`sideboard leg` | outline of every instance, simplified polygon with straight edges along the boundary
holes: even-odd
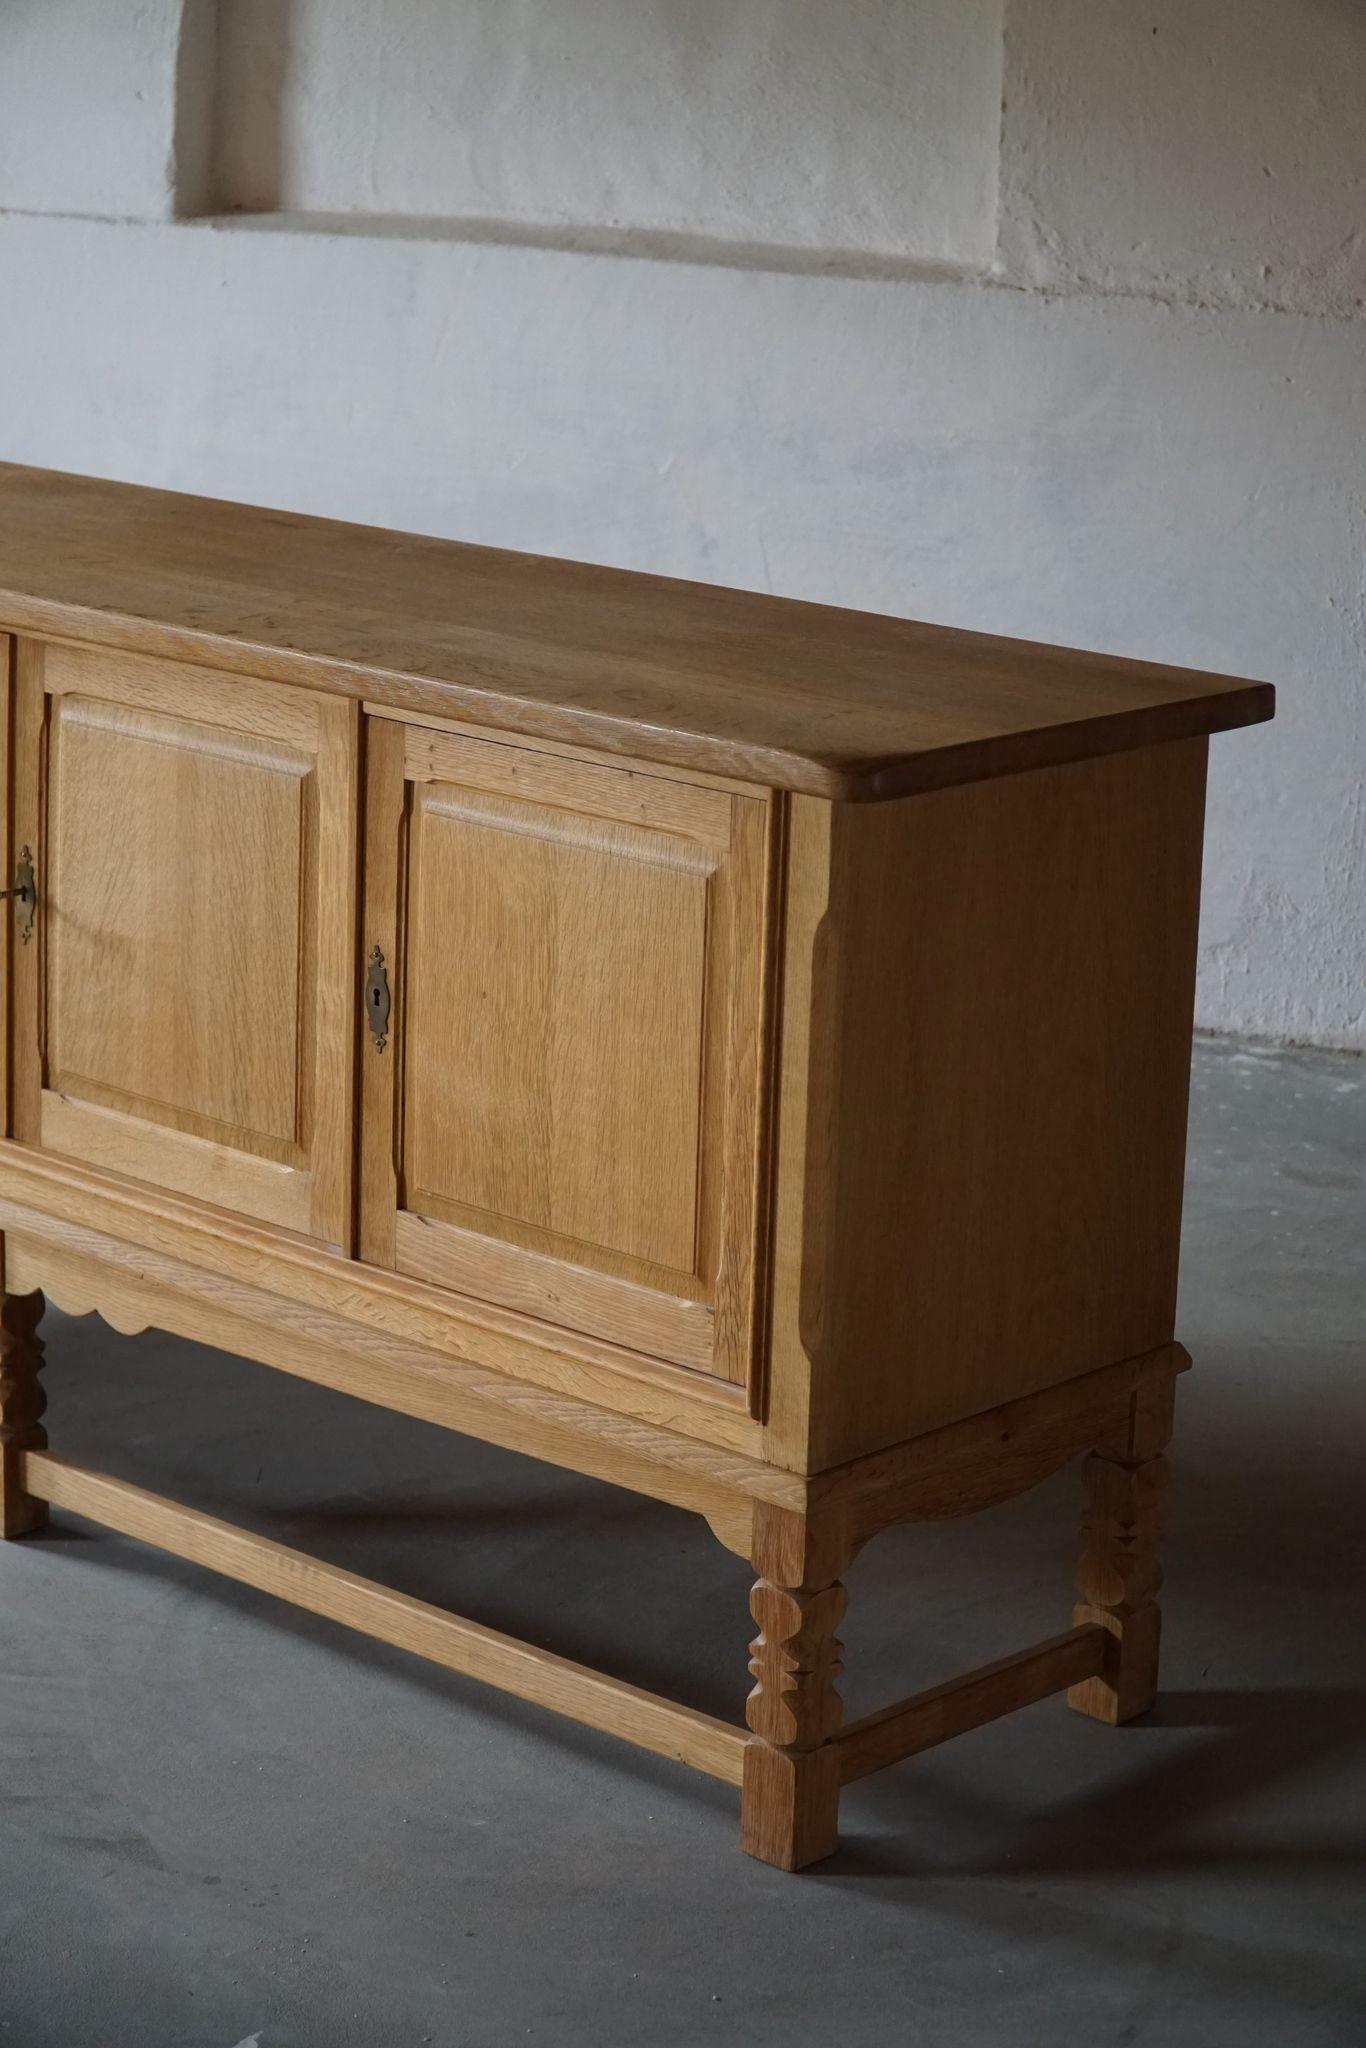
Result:
[[[45,1347],[36,1332],[46,1305],[41,1291],[24,1295],[0,1294],[0,1538],[10,1539],[34,1532],[47,1524],[47,1505],[23,1491],[20,1481],[20,1461],[25,1451],[45,1448],[47,1439],[40,1422],[47,1402],[38,1377]]]
[[[817,1556],[801,1518],[763,1509],[756,1518],[755,1564],[763,1574],[752,1588],[750,1606],[760,1632],[751,1646],[750,1670],[756,1682],[746,1704],[746,1718],[754,1737],[745,1753],[741,1803],[741,1847],[752,1856],[790,1872],[833,1854],[838,1842],[839,1753],[832,1739],[841,1724],[842,1703],[836,1686],[841,1667],[837,1630],[846,1605],[846,1591],[835,1575],[840,1565],[834,1555]]]
[[[1112,1725],[1129,1721],[1150,1709],[1156,1698],[1161,1620],[1157,1597],[1162,1581],[1159,1553],[1162,1495],[1167,1471],[1161,1453],[1171,1434],[1173,1382],[1136,1398],[1126,1431],[1117,1441],[1102,1445],[1087,1458],[1084,1474],[1086,1501],[1078,1584],[1081,1600],[1073,1613],[1077,1625],[1099,1623],[1114,1639],[1104,1673],[1069,1689],[1068,1703],[1078,1711]]]

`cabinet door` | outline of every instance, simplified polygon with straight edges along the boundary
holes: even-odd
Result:
[[[767,803],[760,799],[631,770],[378,718],[369,721],[364,944],[372,959],[375,1026],[362,1049],[361,1255],[374,1262],[652,1355],[743,1381],[753,1333]]]
[[[15,938],[13,1130],[22,1141],[350,1249],[353,1189],[354,987],[359,716],[354,704],[180,665],[81,647],[21,641],[16,672],[14,845],[31,847],[39,888],[31,938]]]

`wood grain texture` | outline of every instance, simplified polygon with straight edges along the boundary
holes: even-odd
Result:
[[[899,1521],[971,1509],[983,1489],[999,1500],[995,1477],[1003,1469],[1025,1486],[1099,1442],[1128,1442],[1133,1411],[1171,1405],[1160,1389],[1190,1363],[1180,1345],[1116,1364],[806,1480],[758,1460],[768,1447],[728,1390],[706,1378],[655,1368],[602,1347],[576,1354],[565,1336],[548,1329],[534,1337],[529,1325],[485,1305],[463,1302],[377,1269],[362,1269],[302,1241],[280,1239],[242,1219],[205,1212],[14,1145],[0,1145],[0,1227],[11,1232],[15,1258],[41,1246],[74,1246],[109,1256],[121,1271],[144,1271],[148,1255],[163,1257],[211,1286],[214,1276],[245,1287],[274,1315],[281,1299],[353,1324],[347,1345],[364,1347],[373,1332],[510,1380],[663,1427],[665,1444],[676,1436],[749,1454],[747,1469],[771,1472],[766,1498],[812,1512],[745,1530],[734,1547],[767,1576],[803,1578],[804,1544],[830,1541],[829,1522],[839,1545],[829,1576],[840,1576],[850,1548]],[[20,1290],[49,1284],[38,1269],[26,1266]]]
[[[391,720],[416,728],[428,742],[435,733],[479,742],[482,747],[498,743],[528,753],[534,745],[534,757],[547,762],[556,758],[595,767],[633,770],[629,761],[599,749],[536,734],[531,745],[516,733],[499,731],[483,724],[430,711],[416,711],[364,698],[361,707],[366,716]],[[672,783],[766,800],[771,791],[763,784],[671,762],[663,771],[659,764],[649,764],[644,770],[654,779],[664,772]]]
[[[1172,1345],[1035,1392],[814,1477],[807,1497],[810,1514],[831,1519],[852,1551],[884,1529],[901,1522],[953,1518],[1015,1498],[1097,1444],[1126,1437],[1136,1409],[1171,1407],[1173,1377],[1190,1366],[1184,1347]]]
[[[709,1375],[716,1361],[713,1311],[702,1300],[589,1269],[587,1251],[556,1246],[556,1256],[404,1210],[395,1217],[395,1271],[468,1299],[493,1303],[552,1327],[610,1337],[616,1344]],[[429,1198],[418,1190],[412,1198],[427,1205]]]
[[[806,1483],[755,1458],[471,1364],[408,1340],[365,1329],[343,1315],[287,1298],[78,1225],[24,1215],[0,1200],[0,1226],[12,1242],[14,1269],[25,1286],[41,1274],[44,1291],[69,1312],[111,1311],[116,1326],[158,1327],[259,1360],[292,1374],[692,1509],[707,1516],[743,1510],[756,1498],[801,1514]]]
[[[1105,1631],[1108,1652],[1102,1671],[1072,1688],[1068,1701],[1076,1710],[1113,1726],[1135,1718],[1153,1706],[1157,1692],[1161,1615],[1156,1599],[1162,1583],[1159,1549],[1166,1464],[1160,1455],[1131,1463],[1093,1453],[1083,1468],[1086,1500],[1078,1588],[1082,1598],[1073,1613],[1077,1625],[1097,1624]]]
[[[647,771],[561,749],[545,751],[471,731],[455,733],[446,728],[428,728],[405,719],[404,773],[412,782],[443,784],[514,799],[551,811],[561,810],[581,818],[618,822],[726,853],[732,843],[733,812],[728,790],[652,770]],[[747,789],[739,793],[761,798],[763,792]]]
[[[834,1849],[841,1784],[1056,1690],[1104,1721],[1143,1712],[1157,1682],[1158,1501],[1181,1349],[1173,1337],[1207,733],[1271,715],[1264,686],[0,466],[0,639],[8,864],[30,847],[39,888],[31,940],[8,918],[7,1134],[0,1138],[0,1531],[37,1528],[49,1500],[740,1785],[744,1848],[790,1870]],[[732,1728],[47,1453],[37,1378],[42,1297],[130,1332],[156,1328],[696,1512],[757,1574],[747,1729]],[[842,1728],[839,1628],[850,1558],[896,1521],[964,1514],[1010,1498],[1086,1452],[1088,1512],[1073,1630]],[[367,1030],[367,974],[388,988],[386,1030]]]
[[[839,1765],[834,1741],[844,1711],[837,1686],[842,1666],[837,1630],[846,1607],[846,1592],[837,1575],[845,1559],[840,1546],[826,1542],[818,1522],[764,1504],[754,1510],[753,1558],[762,1575],[751,1592],[751,1611],[760,1631],[751,1645],[750,1672],[756,1682],[746,1702],[746,1718],[754,1738],[745,1755],[741,1808],[741,1847],[752,1856],[786,1870],[799,1870],[832,1854],[838,1841]]]
[[[294,691],[234,672],[226,690],[224,672],[181,661],[170,663],[149,658],[142,651],[120,652],[107,645],[87,645],[43,638],[43,680],[45,690],[54,698],[73,696],[116,709],[173,715],[306,754],[314,750],[326,700],[315,693]]]
[[[426,1211],[432,1194],[474,1227],[531,1226],[544,1248],[605,1258],[628,1278],[671,1271],[689,1292],[696,1254],[709,858],[695,843],[625,824],[439,786],[419,793],[412,820],[405,1167],[410,1202]]]
[[[1249,723],[1271,716],[1274,696],[1266,685],[746,593],[507,553],[8,465],[0,467],[0,625],[161,654],[381,702],[835,799],[886,798]]]
[[[811,1457],[813,1317],[819,1326],[829,1231],[826,1211],[836,1142],[833,1121],[838,1040],[822,1007],[830,976],[833,806],[799,797],[788,799],[781,897],[783,908],[772,1100],[774,1122],[770,1197],[768,1341],[756,1392],[772,1457],[805,1470]]]
[[[159,1121],[156,1105],[143,1117],[72,1099],[60,1089],[42,1091],[40,1141],[45,1149],[290,1230],[303,1233],[309,1231],[313,1193],[310,1175],[298,1166],[257,1156],[242,1144],[220,1144],[202,1135],[187,1134],[170,1121]],[[74,1093],[85,1085],[73,1078],[66,1082]]]
[[[1150,1377],[1137,1385],[1115,1428],[1096,1431],[1096,1449],[1084,1467],[1085,1507],[1075,1622],[1103,1628],[1106,1653],[1101,1670],[1068,1691],[1070,1706],[1111,1726],[1134,1718],[1152,1706],[1157,1692],[1161,1621],[1157,1598],[1162,1579],[1159,1551],[1162,1502],[1166,1479],[1164,1452],[1173,1434],[1175,1375]]]
[[[802,903],[799,959],[789,959],[788,990],[806,1015],[785,1005],[784,1091],[790,1052],[800,1079],[780,1137],[771,1422],[791,1457],[815,1471],[1172,1341],[1174,1323],[1202,840],[1205,743],[1197,739],[872,808],[845,807],[808,824],[808,799],[794,798],[791,846],[816,872],[792,877],[789,899]]]
[[[635,1352],[374,1266],[359,1265],[299,1238],[283,1236],[242,1216],[198,1206],[71,1161],[12,1144],[0,1144],[0,1197],[41,1231],[52,1225],[87,1226],[131,1251],[139,1245],[207,1273],[346,1318],[364,1331],[403,1338],[462,1364],[480,1366],[555,1394],[567,1394],[697,1440],[756,1456],[762,1447],[762,1431],[747,1414],[741,1390],[703,1374],[688,1373]]]
[[[347,1255],[354,1251],[358,1160],[356,1062],[358,1032],[356,991],[361,841],[361,716],[354,702],[320,698],[317,709],[317,784],[320,798],[316,816],[317,915],[313,923],[316,944],[303,961],[305,985],[311,984],[313,1032],[310,1102],[312,1126],[310,1234]],[[308,1082],[308,1047],[303,1048],[305,1086]]]
[[[750,1646],[750,1671],[755,1681],[745,1711],[750,1728],[759,1736],[778,1747],[810,1750],[828,1740],[838,1728],[842,1711],[836,1684],[842,1669],[841,1646],[835,1634],[847,1604],[845,1588],[838,1583],[814,1592],[777,1586],[761,1578],[751,1591],[750,1607],[760,1632]]]
[[[358,713],[349,702],[319,698],[283,711],[263,704],[266,691],[173,665],[96,650],[22,645],[18,689],[15,803],[39,862],[39,915],[15,985],[16,1130],[28,1140],[126,1175],[348,1247],[353,1183],[352,970],[355,943]]]
[[[13,839],[12,791],[13,777],[15,669],[15,643],[11,637],[0,632],[0,860],[5,885],[14,883],[19,846]],[[11,1022],[14,980],[13,951],[21,942],[16,927],[15,905],[10,901],[0,913],[0,965],[4,976],[3,1026],[0,1030],[0,1128],[7,1137],[11,1131]]]
[[[46,919],[41,911],[46,888],[45,860],[49,699],[44,688],[44,649],[32,640],[14,641],[9,797],[12,849],[31,848],[39,901],[30,937],[26,943],[15,934],[13,913],[7,919],[10,934],[8,1003],[9,1073],[9,1133],[36,1143],[40,1136],[44,1077],[42,1053],[46,941]]]
[[[396,1261],[396,1221],[400,1205],[400,1164],[406,1009],[403,986],[408,826],[405,774],[405,733],[401,726],[383,719],[367,718],[364,730],[364,821],[360,960],[356,974],[357,986],[373,962],[384,974],[393,1007],[385,1048],[381,1052],[367,1028],[359,1048],[359,1164],[356,1243],[359,1258],[375,1266],[393,1269]]]
[[[837,1735],[841,1783],[848,1784],[1090,1678],[1103,1668],[1108,1638],[1101,1626],[1081,1626],[845,1725]]]
[[[826,1860],[838,1848],[839,1754],[834,1742],[806,1753],[779,1748],[756,1738],[750,1741],[744,1752],[741,1800],[741,1848],[753,1858],[791,1873]]]
[[[14,1293],[7,1288],[0,1296],[0,1539],[14,1539],[42,1528],[48,1519],[44,1502],[27,1487],[23,1463],[26,1452],[43,1449],[47,1441],[42,1422],[47,1400],[39,1379],[45,1346],[36,1333],[46,1305],[42,1292]]]
[[[51,740],[48,830],[48,1060],[53,1087],[90,1080],[123,1100],[192,1113],[248,1149],[258,1136],[293,1149],[298,1143],[299,957],[303,916],[306,755],[196,723],[72,698],[59,699]]]
[[[107,1475],[34,1450],[25,1456],[22,1477],[39,1499],[425,1659],[731,1783],[739,1783],[747,1744],[742,1730],[619,1680]]]
[[[395,1003],[388,1047],[363,1047],[361,1237],[365,1256],[431,1282],[741,1384],[748,1377],[759,1301],[758,1246],[762,1178],[760,1094],[765,1037],[768,805],[651,774],[370,719],[364,951],[382,950]]]

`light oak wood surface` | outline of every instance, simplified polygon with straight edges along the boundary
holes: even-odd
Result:
[[[15,833],[35,849],[42,911],[32,943],[17,947],[12,985],[15,1132],[29,1142],[349,1249],[354,1180],[352,1083],[358,714],[351,704],[317,697],[274,707],[264,691],[162,662],[25,641],[19,646],[14,773]]]
[[[474,1366],[467,1366],[408,1341],[360,1333],[348,1320],[68,1224],[35,1224],[1,1203],[16,1290],[41,1277],[44,1292],[70,1314],[98,1313],[128,1335],[155,1327],[260,1361],[305,1379],[687,1508],[726,1530],[722,1540],[742,1550],[750,1537],[749,1505],[756,1497],[803,1511],[808,1483],[750,1457]]]
[[[657,834],[530,805],[439,790],[419,792],[410,826],[405,1175],[413,1205],[493,1234],[512,1234],[572,1261],[586,1254],[631,1277],[673,1279],[675,1292],[691,1292],[696,1253],[709,863],[704,851]]]
[[[212,1570],[418,1656],[734,1784],[740,1783],[746,1744],[742,1730],[675,1703],[238,1527],[114,1478],[37,1450],[24,1454],[21,1478],[33,1497]]]
[[[514,730],[837,799],[887,798],[1102,752],[1245,725],[1272,715],[1265,684],[639,575],[7,465],[0,466],[0,615],[11,628],[136,648]]]
[[[746,1385],[754,1337],[767,870],[765,803],[651,775],[371,719],[368,740],[366,953],[382,955],[394,1007],[387,1046],[363,1045],[361,1239],[367,1256],[405,1273]]]
[[[13,1143],[0,1143],[0,1194],[42,1227],[50,1223],[93,1228],[112,1241],[147,1248],[221,1278],[345,1316],[362,1339],[368,1331],[401,1336],[462,1363],[477,1364],[552,1392],[578,1394],[596,1404],[687,1434],[699,1442],[760,1453],[764,1430],[746,1414],[742,1391],[708,1374],[695,1373],[414,1278],[343,1259],[326,1249],[227,1212],[142,1188],[135,1182]]]
[[[1077,1626],[1041,1644],[1019,1652],[845,1725],[839,1732],[840,1782],[848,1784],[1060,1691],[1088,1682],[1104,1668],[1108,1638],[1103,1627]]]
[[[778,1170],[771,1419],[814,1471],[1074,1375],[1170,1343],[1174,1326],[1203,821],[1205,742],[1195,739],[878,807],[792,806],[786,1017],[798,1022]]]
[[[788,1870],[834,1851],[841,1785],[1055,1691],[1107,1723],[1144,1713],[1157,1691],[1160,1496],[1176,1378],[1190,1362],[1173,1333],[1208,734],[1271,715],[1266,686],[0,465],[0,748],[5,778],[0,1223],[0,1537],[38,1535],[50,1506],[84,1515],[739,1785],[743,1847]],[[44,1298],[130,1333],[158,1329],[695,1512],[755,1573],[747,1725],[715,1721],[87,1469],[46,1448],[38,1329]],[[844,1726],[838,1634],[850,1561],[885,1528],[1005,1503],[1073,1459],[1086,1461],[1080,1598],[1069,1632]]]
[[[836,1847],[839,1788],[846,1783],[1070,1684],[1075,1705],[1096,1711],[1087,1690],[1113,1673],[1111,1632],[1127,1626],[1124,1602],[1056,1639],[842,1728],[835,1634],[846,1598],[837,1576],[870,1528],[918,1511],[883,1455],[818,1483],[712,1455],[704,1472],[695,1446],[678,1439],[673,1453],[658,1429],[605,1432],[571,1404],[524,1396],[518,1413],[501,1412],[488,1382],[436,1394],[442,1375],[391,1344],[366,1354],[349,1375],[340,1320],[299,1316],[275,1299],[235,1285],[209,1288],[202,1273],[65,1224],[29,1241],[23,1216],[0,1204],[12,1288],[25,1288],[41,1273],[72,1312],[99,1310],[122,1330],[155,1325],[228,1347],[365,1397],[591,1472],[704,1513],[722,1540],[751,1559],[761,1575],[752,1600],[761,1634],[751,1649],[755,1688],[747,1707],[750,1735],[430,1608],[162,1499],[43,1454],[23,1389],[36,1383],[38,1294],[11,1294],[24,1356],[0,1382],[1,1448],[17,1535],[39,1526],[52,1503],[211,1567],[741,1785],[742,1847],[790,1871],[821,1860]],[[1170,1378],[1181,1356],[1108,1369],[1073,1419],[1072,1449],[1097,1440],[1107,1452],[1144,1448],[1170,1410]],[[984,1429],[962,1424],[939,1434],[945,1464],[990,1463],[1001,1437],[1055,1462],[1065,1410],[1061,1387],[1001,1410]],[[758,1492],[774,1483],[791,1488],[791,1505]]]
[[[300,972],[304,911],[307,754],[193,723],[66,697],[60,701],[50,740],[48,808],[48,1085],[97,1088],[107,1098],[176,1114],[206,1135],[224,1134],[239,1149],[291,1160],[298,1156],[301,1115],[298,1067]],[[166,865],[167,834],[175,835],[176,859]]]

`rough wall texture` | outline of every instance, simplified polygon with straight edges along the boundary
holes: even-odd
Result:
[[[222,13],[222,74],[230,89],[220,106],[218,172],[222,202],[296,210],[628,227],[790,247],[867,249],[928,257],[990,259],[994,239],[1002,0],[748,0],[469,0],[418,0],[380,10],[365,0],[238,0]]]
[[[154,219],[203,200],[209,165],[208,87],[215,59],[218,11],[210,0],[18,0],[4,0],[0,10],[0,208]]]
[[[1354,0],[1152,0],[1011,0],[1002,147],[1000,258],[1007,272],[1034,285],[1126,292],[1218,305],[1360,315],[1366,308],[1366,11]]]
[[[1361,284],[1366,16],[1354,0],[1310,0],[1293,12],[1259,0],[1007,0],[1004,57],[976,7],[860,5],[834,80],[819,8],[770,0],[739,47],[731,8],[692,11],[713,38],[682,52],[658,8],[555,8],[557,38],[582,14],[595,78],[569,50],[548,79],[491,38],[496,10],[404,0],[383,17],[413,32],[376,43],[329,138],[322,114],[342,85],[324,62],[320,6],[273,6],[273,56],[250,0],[215,43],[195,8],[177,33],[170,4],[60,9],[87,22],[79,53],[34,55],[38,7],[24,0],[0,19],[0,264],[8,302],[0,333],[0,454],[1262,676],[1282,687],[1277,724],[1215,744],[1200,1021],[1233,1030],[1366,1048],[1366,703],[1366,333]],[[413,72],[412,50],[452,47],[481,29],[483,79],[521,80],[488,150],[448,71]],[[306,210],[220,223],[165,218],[202,202],[209,155],[237,198]],[[905,87],[904,138],[884,94],[861,135],[795,133],[834,114],[853,124],[860,79]],[[461,214],[476,176],[480,222],[318,219],[350,211]],[[649,123],[611,99],[637,100],[643,50],[666,85]],[[979,179],[1000,142],[999,241],[993,258]],[[899,15],[914,22],[916,81],[888,37]],[[549,1],[518,0],[519,35],[544,31]],[[98,26],[129,31],[101,65]],[[927,78],[953,116],[936,128]]]

